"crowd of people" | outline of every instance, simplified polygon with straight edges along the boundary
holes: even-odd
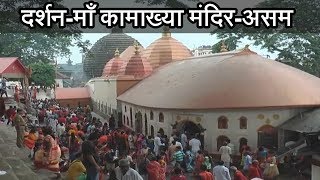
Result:
[[[37,115],[42,127],[35,127],[27,128],[24,110],[12,108],[8,116],[17,131],[17,146],[20,148],[26,148],[30,149],[29,157],[33,160],[35,169],[47,169],[58,175],[54,178],[61,178],[64,173],[67,180],[76,180],[80,179],[95,180],[109,179],[114,180],[140,180],[144,179],[155,180],[163,180],[167,179],[176,180],[194,179],[209,180],[247,180],[256,178],[265,179],[275,179],[279,174],[276,158],[274,153],[261,147],[254,154],[248,144],[241,148],[242,161],[238,164],[234,162],[231,156],[233,149],[229,146],[230,142],[225,142],[220,149],[221,154],[220,159],[213,159],[209,152],[203,150],[199,138],[199,134],[191,134],[187,131],[180,133],[174,133],[169,137],[159,131],[155,137],[136,133],[125,127],[117,127],[113,115],[105,122],[92,116],[90,106],[74,108],[62,107],[53,99],[38,100],[34,99],[32,103],[33,108],[37,110]]]

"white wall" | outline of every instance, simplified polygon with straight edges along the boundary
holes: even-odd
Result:
[[[61,88],[63,88],[63,79],[55,79],[55,81],[56,85],[57,85]]]
[[[146,112],[148,121],[148,135],[150,135],[150,126],[153,125],[155,133],[162,127],[168,136],[172,133],[172,124],[179,120],[178,115],[181,120],[190,120],[196,123],[200,123],[206,130],[204,133],[205,143],[205,149],[211,152],[216,152],[217,140],[217,136],[224,135],[230,138],[231,142],[235,145],[235,151],[238,152],[239,144],[239,140],[242,138],[246,138],[250,146],[254,148],[257,147],[258,138],[258,134],[257,130],[264,125],[268,124],[277,127],[300,112],[300,109],[287,109],[261,110],[238,110],[204,111],[171,111],[158,109],[154,109],[136,106],[126,103],[121,103],[123,116],[128,117],[130,124],[130,106],[132,109],[133,130],[135,130],[135,113],[139,111],[143,114],[143,133],[145,129],[144,116]],[[218,119],[222,115],[228,117],[228,129],[218,129]],[[247,129],[240,129],[240,123],[239,118],[244,115],[247,119]],[[164,115],[164,123],[159,122],[159,114],[161,111]],[[152,109],[154,116],[154,120],[150,120],[150,112]],[[258,118],[259,115],[264,115],[262,119]],[[273,117],[278,115],[278,119]],[[125,113],[125,106],[127,110]]]
[[[320,167],[315,165],[312,165],[312,180],[319,180],[320,178]],[[315,156],[314,154],[313,159],[320,160],[320,156],[316,155]]]
[[[105,79],[92,79],[87,83],[87,87],[89,87],[89,91],[93,102],[99,102],[105,105],[106,103],[108,108],[109,106],[107,113],[109,115],[113,113],[111,112],[109,112],[110,107],[112,112],[112,109],[117,109],[117,99],[116,101],[117,95],[116,89],[117,85],[117,81],[114,79],[107,80]]]

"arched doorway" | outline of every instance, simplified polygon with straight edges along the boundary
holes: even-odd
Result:
[[[147,137],[148,133],[148,127],[147,118],[147,114],[145,112],[145,134]]]
[[[269,149],[276,149],[278,145],[278,137],[277,129],[274,127],[270,125],[264,125],[258,129],[258,146],[263,146]]]
[[[241,139],[240,137],[239,144],[239,151],[241,154],[242,147],[245,145],[247,145],[248,141],[246,138],[242,137]]]
[[[193,122],[188,120],[184,120],[184,121],[177,122],[175,123],[177,124],[173,125],[174,129],[174,131],[178,133],[179,134],[181,134],[186,131],[187,133],[188,138],[192,137],[193,136],[197,135],[200,141],[201,141],[201,146],[203,150],[204,146],[204,137],[203,133],[206,129],[203,128],[200,123],[198,124],[197,124]]]
[[[140,111],[134,116],[136,116],[135,125],[135,131],[138,133],[142,133],[142,124],[143,126],[142,121],[142,117],[143,119],[141,112]]]
[[[160,136],[163,136],[165,134],[163,128],[160,128],[158,132],[162,135]]]
[[[217,139],[217,150],[218,152],[221,146],[222,146],[224,142],[228,141],[230,139],[226,136],[222,135],[220,136],[218,136]]]
[[[154,137],[154,126],[152,124],[150,128],[151,133],[151,137]]]

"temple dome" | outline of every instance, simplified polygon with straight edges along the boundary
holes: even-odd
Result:
[[[118,48],[117,48],[115,52],[114,58],[113,58],[107,62],[104,68],[102,75],[102,77],[112,76],[116,76],[117,75],[119,70],[123,63],[123,59],[120,56],[120,54]]]
[[[128,61],[131,57],[135,55],[135,51],[136,51],[135,47],[133,45],[131,46],[130,46],[124,51],[120,54],[120,58],[124,60],[124,61]],[[142,52],[145,50],[143,46],[139,46],[139,51]]]
[[[165,30],[161,38],[160,38],[155,41],[144,50],[142,56],[146,58],[150,63],[153,68],[154,69],[171,62],[181,60],[190,57],[192,57],[192,52],[184,45],[182,43],[171,37],[171,33],[167,30]]]
[[[105,36],[100,39],[95,43],[87,54],[83,62],[84,64],[84,72],[88,78],[99,77],[101,76],[103,71],[104,67],[109,60],[113,58],[115,50],[118,48],[119,52],[121,53],[136,41],[135,39],[123,33],[116,29],[112,29],[114,30],[109,34]]]
[[[254,108],[298,108],[320,106],[320,78],[279,62],[265,58],[247,49],[238,51],[226,52],[200,57],[195,57],[182,61],[173,62],[155,70],[152,74],[117,98],[120,100],[135,105],[154,108],[175,109],[196,109],[200,110],[215,109],[228,109],[239,108],[243,109]]]
[[[146,58],[142,57],[139,50],[139,45],[136,43],[134,47],[135,47],[135,53],[131,58],[124,62],[124,63],[120,69],[118,74],[121,76],[125,76],[140,77],[140,78],[143,77],[150,75],[152,72],[152,67]]]

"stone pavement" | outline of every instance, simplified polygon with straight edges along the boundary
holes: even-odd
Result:
[[[47,180],[51,177],[55,175],[50,172],[45,170],[40,170],[35,173],[32,169],[32,161],[28,157],[30,151],[27,149],[21,149],[17,148],[15,141],[16,141],[16,132],[14,128],[3,123],[0,123],[0,171],[4,171],[8,172],[4,175],[0,175],[0,180]]]

